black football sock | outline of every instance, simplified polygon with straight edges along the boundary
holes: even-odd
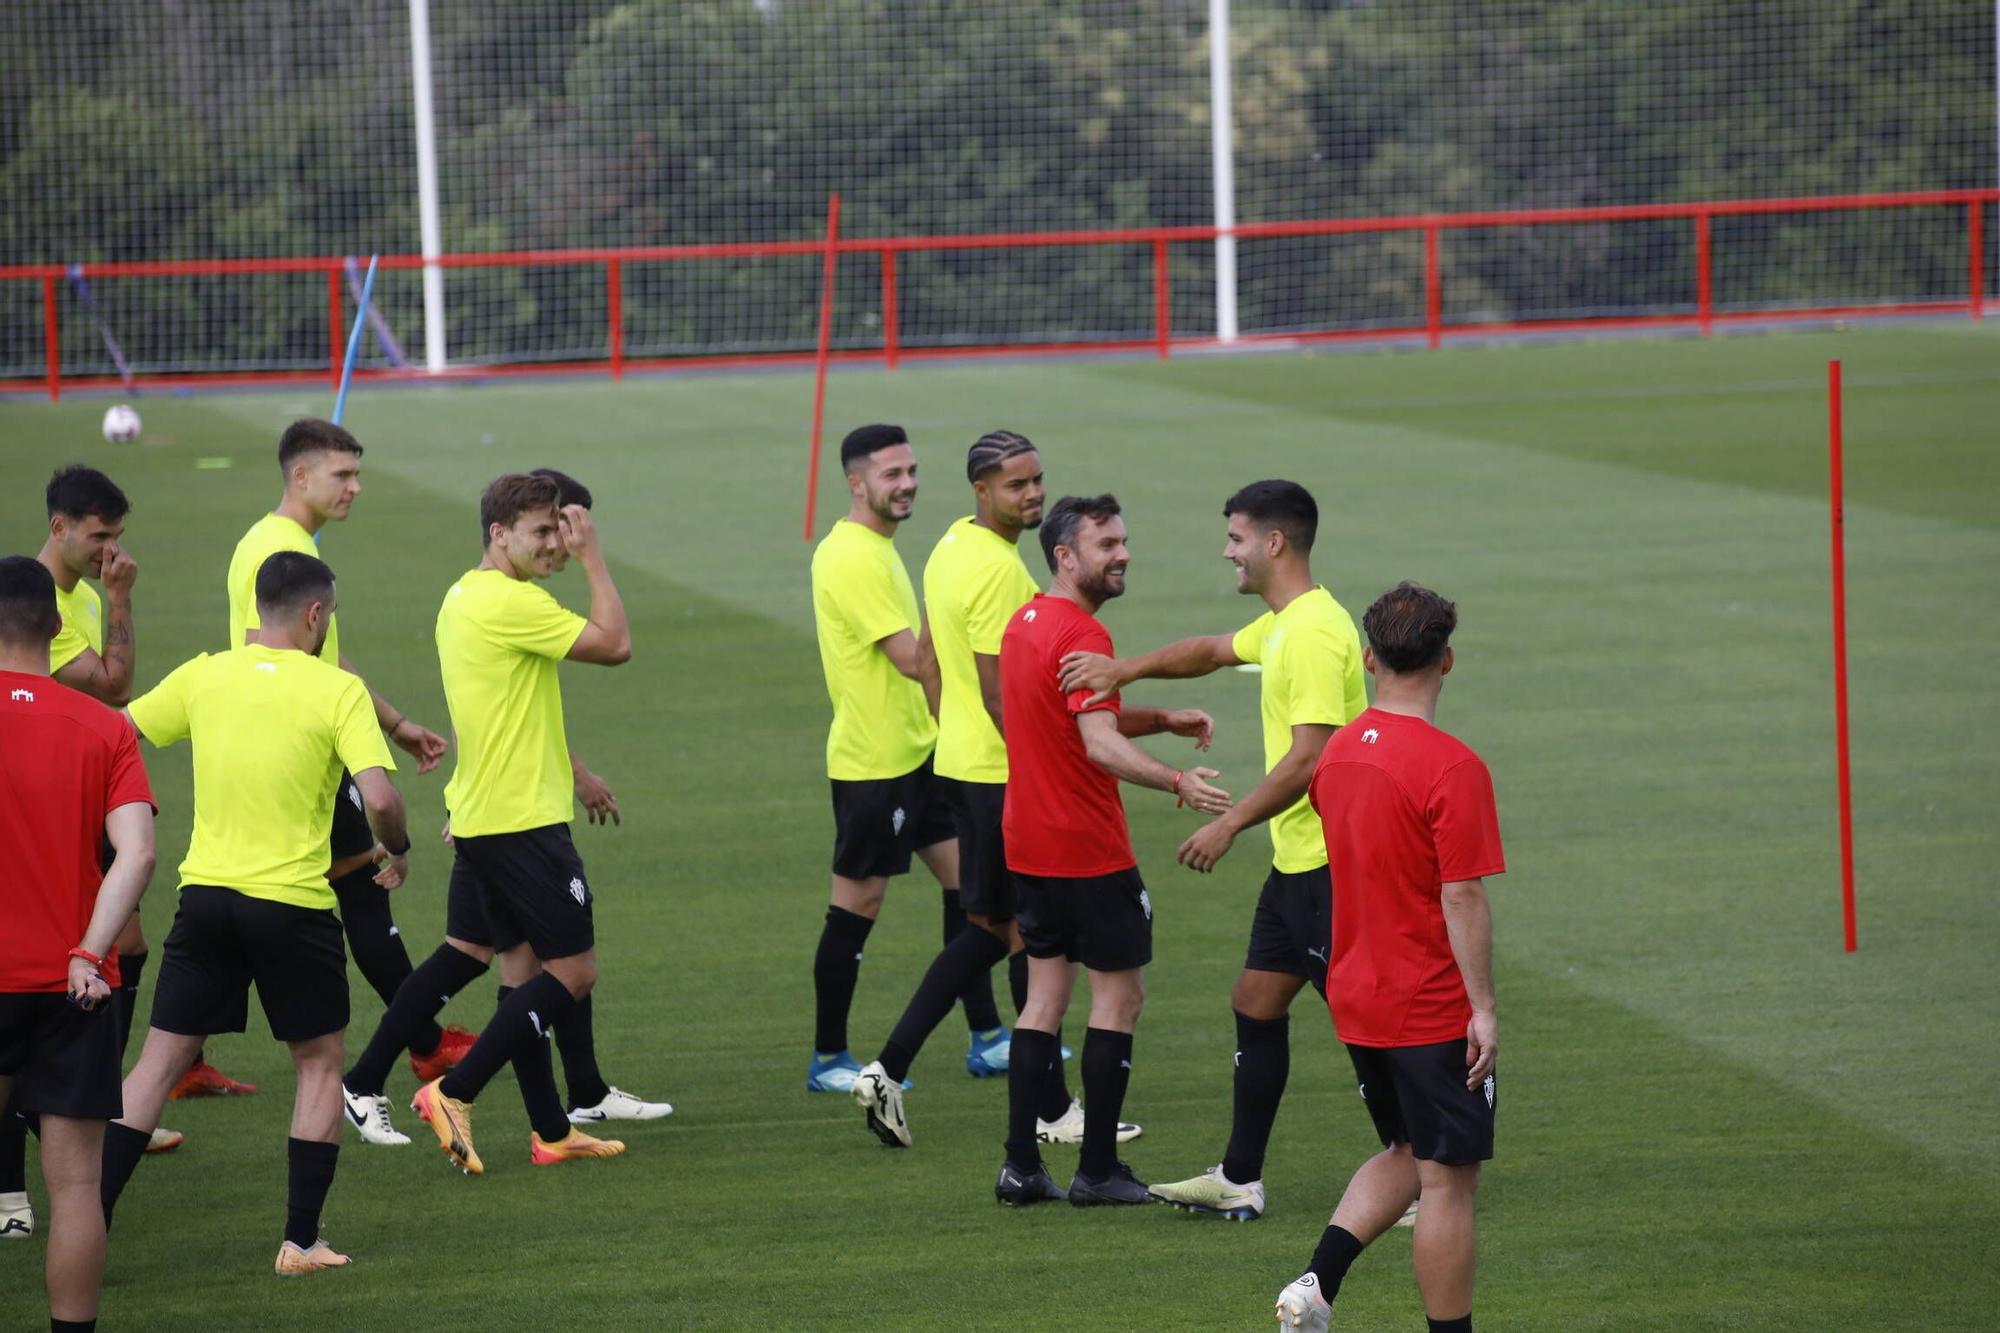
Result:
[[[287,1219],[283,1238],[303,1249],[310,1249],[318,1239],[320,1215],[336,1169],[340,1144],[305,1140],[290,1136],[287,1141],[288,1169]]]
[[[388,1075],[414,1035],[436,1027],[435,1016],[451,998],[487,971],[487,965],[447,944],[442,944],[403,982],[359,1059],[343,1077],[347,1090],[357,1095],[381,1095]]]
[[[52,1316],[50,1320],[51,1333],[94,1333],[97,1323],[95,1319],[76,1321],[56,1319]]]
[[[1028,957],[1024,949],[1014,951],[1008,961],[1008,974],[1011,997],[1017,1016],[1025,1008],[1028,998]]]
[[[1006,945],[985,929],[970,926],[950,941],[934,959],[888,1039],[879,1058],[889,1076],[900,1081],[906,1076],[911,1062],[928,1037],[968,989],[969,977],[989,977],[992,967],[1005,956]]]
[[[144,951],[132,954],[119,953],[119,961],[121,980],[119,988],[113,995],[114,1015],[119,1025],[119,1048],[121,1060],[128,1046],[133,1019],[138,1003],[138,993],[148,957]]]
[[[514,1050],[511,1063],[531,1128],[546,1143],[554,1143],[567,1136],[571,1128],[555,1082],[550,1043],[545,1036],[523,1043]],[[499,998],[504,1006],[505,998],[515,989],[502,986],[499,990]],[[575,1013],[573,1009],[565,1023],[573,1022]]]
[[[1428,1333],[1472,1333],[1471,1315],[1469,1313],[1458,1318],[1441,1320],[1427,1317]]]
[[[26,1154],[27,1126],[10,1101],[0,1112],[0,1194],[25,1192],[26,1188],[25,1160]]]
[[[1003,1026],[994,997],[989,967],[967,978],[957,998],[962,1000],[969,1029],[975,1033],[992,1031]],[[967,921],[961,905],[961,890],[954,888],[942,889],[942,944],[947,947],[965,931],[969,929],[989,933]]]
[[[1351,1233],[1339,1226],[1329,1224],[1325,1229],[1307,1269],[1317,1276],[1323,1298],[1332,1303],[1352,1263],[1362,1252],[1364,1245]]]
[[[508,1064],[522,1046],[545,1041],[548,1030],[560,1024],[574,1009],[575,1001],[566,987],[554,976],[544,971],[509,993],[475,1043],[457,1065],[441,1081],[441,1092],[454,1099],[472,1103],[504,1065]]]
[[[1078,1173],[1095,1180],[1108,1176],[1117,1166],[1116,1132],[1130,1076],[1133,1045],[1133,1034],[1091,1027],[1086,1029],[1082,1061],[1085,1113],[1084,1138],[1077,1169]]]
[[[874,924],[872,919],[829,905],[813,966],[816,999],[815,1052],[831,1054],[848,1049],[847,1023],[866,940]]]
[[[1049,1033],[1017,1026],[1013,1032],[1008,1083],[1009,1101],[1008,1134],[1005,1144],[1008,1162],[1024,1175],[1032,1173],[1040,1164],[1036,1119],[1041,1089],[1050,1061],[1059,1054],[1057,1038]]]
[[[591,995],[585,995],[556,1030],[554,1040],[562,1061],[565,1082],[569,1093],[568,1107],[575,1108],[596,1106],[608,1097],[610,1089],[598,1066],[595,1050]]]
[[[1239,1012],[1235,1014],[1237,1037],[1234,1076],[1234,1108],[1231,1137],[1222,1164],[1225,1178],[1242,1186],[1260,1180],[1269,1137],[1288,1080],[1289,1066],[1288,1015],[1274,1020],[1253,1019]]]
[[[1039,1116],[1042,1120],[1054,1122],[1067,1113],[1074,1099],[1067,1081],[1061,1053],[1063,1032],[1059,1026],[1055,1035],[1055,1044],[1048,1053],[1047,1064],[1041,1084]]]
[[[402,983],[413,973],[409,955],[392,916],[390,893],[374,882],[375,868],[368,864],[332,883],[351,954],[358,969],[386,1006],[391,1005]],[[422,1056],[435,1051],[443,1033],[433,1019],[410,1035],[408,1049]]]
[[[107,1124],[104,1138],[100,1194],[107,1230],[111,1224],[116,1203],[144,1155],[151,1138],[150,1133],[114,1122]]]

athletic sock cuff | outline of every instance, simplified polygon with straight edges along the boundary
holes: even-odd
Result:
[[[873,919],[851,912],[837,906],[829,905],[825,919],[827,929],[837,935],[857,941],[865,941],[875,924]]]

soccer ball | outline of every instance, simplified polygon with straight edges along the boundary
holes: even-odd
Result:
[[[129,405],[119,404],[107,409],[102,422],[102,434],[107,441],[114,443],[129,443],[137,440],[141,433],[141,421],[138,413]]]

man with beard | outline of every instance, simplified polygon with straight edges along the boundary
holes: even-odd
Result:
[[[1066,1197],[1075,1207],[1149,1203],[1148,1189],[1116,1155],[1116,1134],[1131,1069],[1133,1034],[1143,1001],[1142,968],[1151,960],[1152,910],[1138,872],[1118,787],[1119,780],[1174,793],[1180,803],[1217,815],[1230,808],[1229,794],[1208,784],[1213,768],[1173,769],[1134,745],[1128,737],[1168,732],[1193,739],[1204,750],[1212,739],[1213,721],[1201,711],[1122,707],[1116,695],[1100,699],[1060,687],[1061,660],[1075,650],[1111,654],[1112,641],[1095,614],[1105,601],[1123,594],[1129,555],[1119,503],[1108,495],[1060,499],[1048,512],[1040,535],[1053,583],[1012,617],[1003,635],[1000,667],[1009,767],[1003,815],[1006,862],[1019,887],[1018,927],[1029,961],[1029,997],[1014,1034],[1009,1076],[1009,1134],[994,1193],[1002,1203],[1017,1206]],[[1059,1054],[1057,1034],[1080,963],[1089,973],[1091,1008],[1081,1061],[1086,1108],[1080,1160],[1068,1192],[1055,1185],[1039,1157],[1036,1120],[1045,1081]]]
[[[926,657],[935,661],[940,685],[935,773],[939,791],[951,810],[961,857],[960,906],[974,929],[950,934],[878,1057],[858,1075],[854,1092],[870,1128],[887,1147],[910,1146],[900,1086],[922,1044],[970,983],[983,979],[1001,958],[1009,957],[1016,1010],[1026,1004],[1026,959],[1015,922],[1016,889],[1005,862],[1001,817],[1008,769],[1000,700],[999,651],[1006,622],[1038,590],[1017,549],[1022,531],[1039,527],[1046,489],[1038,450],[1017,431],[996,430],[974,441],[966,460],[977,512],[948,528],[925,565]],[[1048,1082],[1037,1129],[1049,1141],[1079,1141],[1083,1118],[1059,1070]],[[965,1063],[975,1078],[1006,1073],[1012,1052],[1006,1031],[974,1032]],[[1120,1126],[1120,1139],[1137,1136],[1138,1126]]]
[[[807,1091],[852,1093],[861,1067],[849,1050],[847,1024],[864,946],[882,906],[888,879],[907,872],[913,852],[924,860],[951,902],[959,885],[956,835],[946,803],[936,796],[932,768],[938,683],[921,654],[922,616],[905,566],[894,546],[895,531],[911,515],[918,486],[916,460],[906,432],[899,425],[875,424],[856,428],[842,441],[841,462],[850,490],[850,509],[814,550],[811,581],[818,646],[833,712],[826,753],[836,828],[829,906],[813,964],[816,1004],[814,1047],[807,1074]],[[969,1023],[976,1032],[1000,1026],[989,984],[968,1006]]]
[[[1267,776],[1241,802],[1183,842],[1177,859],[1199,872],[1210,873],[1243,831],[1268,820],[1274,856],[1255,908],[1245,964],[1231,992],[1237,1035],[1232,1133],[1222,1162],[1196,1178],[1152,1187],[1155,1196],[1192,1212],[1253,1221],[1265,1210],[1262,1163],[1289,1072],[1288,1010],[1308,981],[1324,995],[1330,935],[1331,892],[1322,827],[1306,796],[1314,765],[1334,732],[1367,707],[1359,637],[1351,617],[1314,578],[1309,562],[1319,517],[1316,502],[1303,487],[1288,481],[1266,479],[1241,488],[1223,506],[1228,529],[1224,555],[1235,567],[1238,592],[1261,597],[1268,611],[1236,633],[1186,639],[1146,654],[1116,661],[1090,653],[1073,654],[1064,663],[1063,685],[1101,698],[1141,678],[1190,678],[1241,663],[1258,663]]]

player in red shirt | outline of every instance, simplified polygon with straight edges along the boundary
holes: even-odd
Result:
[[[1125,526],[1115,497],[1061,498],[1047,511],[1039,536],[1053,576],[1049,593],[1035,597],[1012,616],[1003,634],[999,666],[1009,768],[1002,823],[1007,865],[1018,881],[1017,922],[1029,961],[1028,996],[1013,1037],[1009,1071],[1009,1134],[995,1192],[1002,1204],[1019,1205],[1066,1197],[1075,1206],[1149,1203],[1148,1190],[1116,1156],[1116,1134],[1131,1067],[1132,1035],[1144,1000],[1140,969],[1151,959],[1151,903],[1135,866],[1118,780],[1177,794],[1178,801],[1210,814],[1226,811],[1231,797],[1205,780],[1217,775],[1211,768],[1173,769],[1131,743],[1127,737],[1172,732],[1208,748],[1214,722],[1201,711],[1122,708],[1116,695],[1094,703],[1092,690],[1062,691],[1061,659],[1075,650],[1113,655],[1111,638],[1094,615],[1104,602],[1122,594],[1129,560]],[[1086,1121],[1079,1165],[1067,1193],[1053,1182],[1040,1159],[1036,1133],[1044,1081],[1060,1056],[1057,1037],[1080,962],[1090,976],[1091,1012],[1081,1061]]]
[[[49,646],[61,627],[53,577],[37,560],[18,556],[0,559],[0,755],[0,862],[9,869],[0,879],[0,1105],[16,1092],[21,1111],[39,1115],[43,1172],[51,1203],[46,1271],[53,1328],[90,1328],[96,1319],[106,1242],[99,1187],[105,1124],[121,1113],[119,1032],[110,997],[119,980],[113,943],[144,892],[154,861],[154,802],[132,729],[118,714],[49,676]],[[100,872],[100,841],[108,836],[115,853],[109,868]]]
[[[1491,962],[1491,915],[1482,881],[1505,870],[1490,774],[1471,748],[1434,726],[1437,699],[1454,659],[1448,642],[1457,622],[1455,604],[1407,581],[1380,597],[1363,617],[1365,667],[1376,677],[1376,703],[1332,736],[1308,789],[1328,847],[1333,899],[1332,955],[1325,990],[1338,1036],[1347,1046],[1383,1150],[1363,1164],[1351,1179],[1306,1272],[1284,1288],[1277,1299],[1278,1322],[1291,1328],[1327,1329],[1331,1303],[1352,1261],[1422,1194],[1413,1240],[1413,1266],[1432,1333],[1470,1333],[1475,1261],[1475,1195],[1481,1163],[1493,1156],[1497,1032]]]

